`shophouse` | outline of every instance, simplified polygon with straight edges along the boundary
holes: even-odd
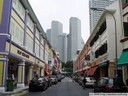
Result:
[[[2,92],[6,91],[6,80],[9,78],[14,79],[17,84],[17,88],[27,86],[28,83],[32,78],[35,73],[38,74],[40,75],[38,76],[44,76],[45,70],[44,72],[45,64],[49,64],[48,63],[49,48],[51,48],[47,40],[43,29],[38,20],[29,3],[28,0],[1,0],[0,3],[0,47],[0,92]],[[55,58],[53,57],[52,57],[53,59]]]
[[[86,70],[86,75],[89,76],[94,76],[96,79],[103,76],[112,77],[114,77],[116,75],[117,67],[116,68],[117,64],[115,62],[116,54],[115,56],[116,52],[117,52],[117,58],[119,59],[121,53],[122,47],[120,41],[122,34],[122,29],[120,25],[121,25],[121,17],[120,13],[119,2],[117,1],[111,5],[105,9],[107,10],[105,11],[104,11],[90,36],[87,42],[88,43],[89,43],[89,50],[88,52],[89,56],[84,54],[84,56],[83,56],[85,59],[89,57],[89,65],[90,65],[88,70]],[[77,59],[78,60],[75,64],[75,71],[77,71],[81,69],[80,64],[81,66],[81,62]],[[82,49],[85,51],[81,53],[81,54],[86,53],[84,52],[88,49],[87,45],[88,45],[87,43],[85,48],[84,46],[85,49]],[[122,71],[120,67],[118,67],[118,72],[120,75]],[[80,56],[77,58],[81,58],[82,55],[78,55]],[[117,40],[115,40],[115,36],[117,36]],[[116,47],[115,43],[116,41],[117,45]],[[79,67],[76,66],[80,65],[79,66]],[[117,51],[116,50],[117,47]]]
[[[90,67],[90,49],[89,38],[88,40],[81,51],[74,65],[73,70],[74,73],[77,73],[77,75],[85,75],[87,71]]]
[[[128,1],[126,0],[120,0],[120,5],[121,9],[120,7],[122,14],[122,26],[123,30],[122,35],[123,33],[121,40],[120,41],[122,44],[123,48],[122,53],[120,57],[118,62],[118,66],[122,67],[123,73],[123,79],[124,81],[128,86],[128,81],[127,82],[127,84],[126,81],[127,79],[128,80],[128,5]]]

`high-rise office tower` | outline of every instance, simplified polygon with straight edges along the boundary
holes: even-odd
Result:
[[[81,30],[81,22],[78,18],[74,17],[71,17],[70,20],[69,24],[70,23],[69,27],[70,25],[69,29],[70,27],[70,31],[68,35],[68,48],[67,53],[68,51],[67,55],[68,54],[67,58],[68,60],[72,60],[75,61],[78,55],[78,51],[79,51],[83,48],[84,44],[82,43]]]
[[[59,58],[60,58],[62,62],[67,62],[67,35],[63,33],[62,34],[63,28],[62,23],[61,23],[57,21],[52,21],[51,25],[51,29],[48,29],[46,33],[46,35],[53,48],[54,50],[55,48],[55,52],[56,50],[59,54]]]
[[[62,23],[61,23],[57,21],[52,21],[51,26],[51,37],[52,35],[51,44],[52,45],[54,49],[56,49],[57,52],[59,50],[59,46],[58,48],[60,41],[58,40],[58,36],[62,34],[63,28],[63,27]]]
[[[66,63],[67,61],[67,34],[65,33],[61,33],[63,34],[59,35],[59,42],[60,40],[59,47],[60,48],[59,51],[60,51],[59,54],[61,57],[62,60],[64,60],[62,61]]]
[[[51,45],[51,40],[52,38],[51,33],[51,29],[47,29],[46,34],[47,38]]]
[[[101,15],[103,11],[101,10],[91,10],[90,8],[93,8],[91,7],[96,8],[104,8],[108,6],[114,2],[115,1],[117,0],[90,0],[89,3],[90,16],[90,32],[92,32],[94,27],[95,27],[95,26]]]

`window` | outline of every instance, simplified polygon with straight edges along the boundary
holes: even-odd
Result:
[[[12,0],[12,5],[15,9],[16,5],[16,1],[18,0]]]
[[[33,52],[33,40],[27,33],[26,40],[26,46],[27,50],[30,50],[28,51]]]
[[[36,42],[35,47],[35,52],[37,57],[39,57],[39,46]]]
[[[41,44],[44,45],[44,40],[42,36],[41,37]]]
[[[10,29],[10,33],[12,37],[12,41],[13,41],[18,44],[18,45],[23,46],[24,35],[24,31],[21,27],[20,25],[19,27],[19,25],[15,20],[11,18]]]
[[[19,41],[20,39],[20,45],[23,46],[23,44],[24,38],[23,40],[24,34],[24,30],[20,29],[19,32],[20,32],[20,36]]]
[[[29,15],[28,18],[27,24],[31,31],[33,32],[34,26],[33,22],[30,17]]]
[[[13,5],[12,5],[21,18],[24,20],[25,14],[25,10],[23,6],[22,5],[19,0],[13,0],[13,4],[12,2]]]
[[[14,21],[13,23],[11,19],[10,28],[10,33],[12,36],[12,40],[14,37],[15,26]]]
[[[128,36],[128,22],[123,22],[124,26],[124,36]]]
[[[39,38],[40,34],[38,29],[36,29],[36,36],[38,39],[39,41]]]
[[[42,61],[43,59],[43,55],[44,57],[43,53],[44,55],[44,49],[41,48],[40,57]]]

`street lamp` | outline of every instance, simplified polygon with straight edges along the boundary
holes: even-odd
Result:
[[[116,22],[115,15],[114,17],[113,13],[108,10],[104,8],[90,8],[91,10],[104,11],[105,10],[107,12],[113,17],[115,25],[115,77],[117,74],[117,35]]]

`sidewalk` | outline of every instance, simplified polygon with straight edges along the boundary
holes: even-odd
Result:
[[[23,91],[28,90],[28,88],[30,87],[26,86],[25,87],[14,89],[14,91],[9,91],[11,92],[7,91],[3,93],[0,93],[0,96],[15,96],[15,94],[17,94]]]

